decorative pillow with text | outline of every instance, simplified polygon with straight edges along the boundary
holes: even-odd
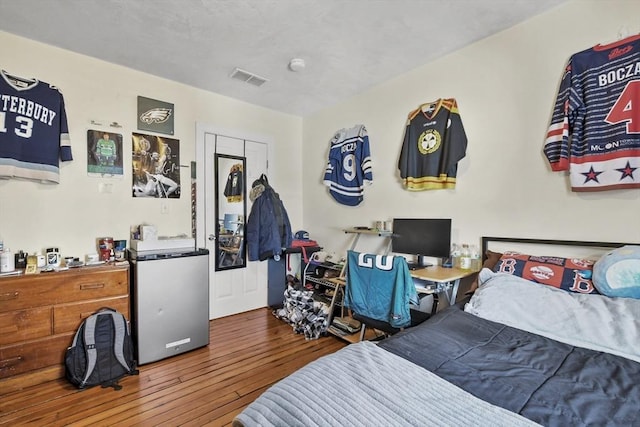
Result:
[[[533,282],[551,286],[571,292],[586,294],[599,294],[592,281],[594,261],[585,259],[544,256],[535,256],[513,252],[504,252],[497,263],[493,268],[493,272],[511,274]]]

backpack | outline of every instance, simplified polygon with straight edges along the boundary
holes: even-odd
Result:
[[[118,391],[123,387],[118,384],[119,379],[127,375],[137,375],[136,362],[133,355],[133,344],[128,323],[123,314],[111,308],[102,308],[85,319],[81,324],[76,332],[71,346],[66,350],[65,359],[65,373],[68,380],[80,389],[100,385],[104,388],[111,387]]]

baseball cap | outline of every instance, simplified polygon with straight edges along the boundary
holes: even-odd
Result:
[[[300,230],[296,232],[294,236],[296,240],[309,240],[309,234],[307,231],[303,230]]]

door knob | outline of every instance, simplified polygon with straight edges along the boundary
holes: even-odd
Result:
[[[208,236],[208,240],[211,241],[215,241],[216,239],[215,235],[211,234]]]

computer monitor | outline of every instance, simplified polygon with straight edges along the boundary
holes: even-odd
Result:
[[[394,218],[393,223],[393,227],[391,241],[393,253],[412,255],[416,257],[416,262],[410,262],[410,268],[423,267],[430,265],[424,261],[424,257],[443,258],[448,258],[450,255],[451,241],[451,219]]]

